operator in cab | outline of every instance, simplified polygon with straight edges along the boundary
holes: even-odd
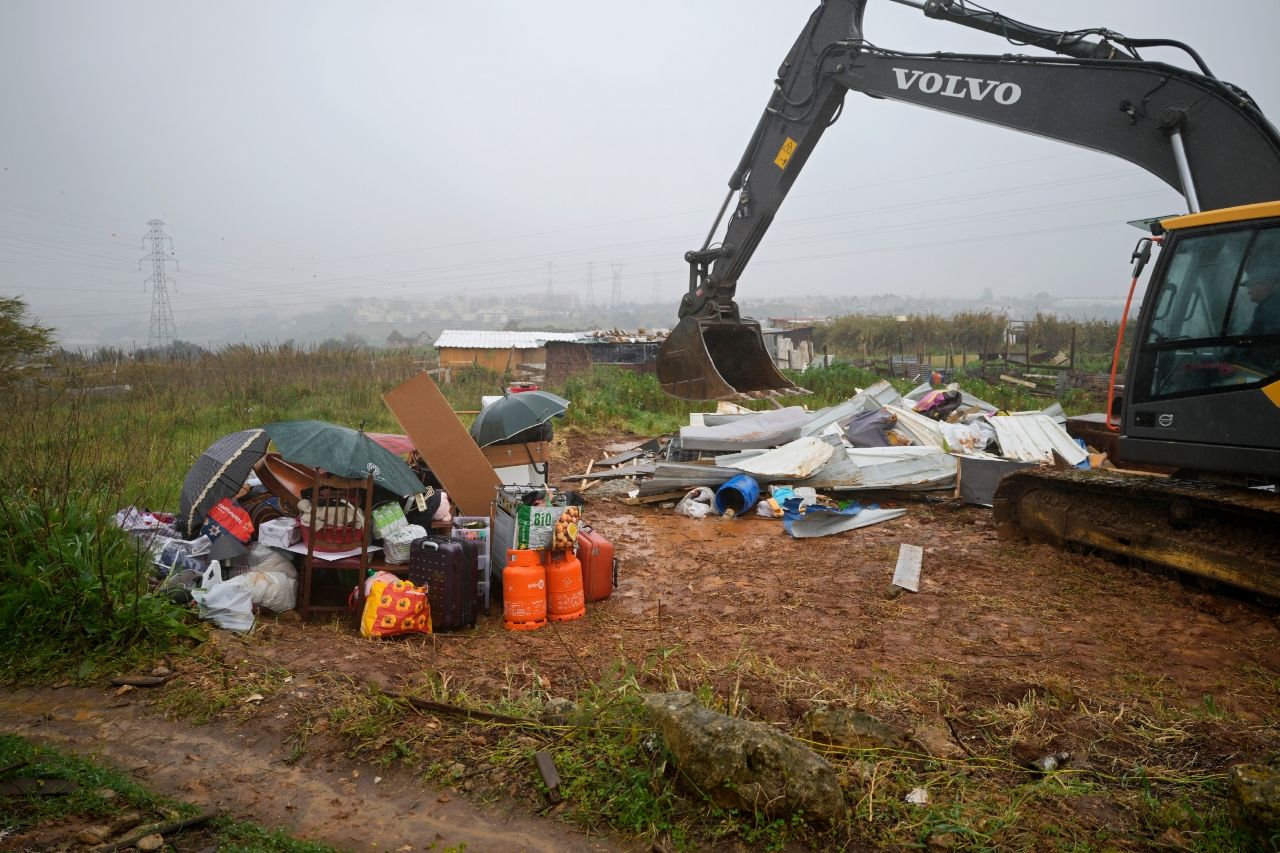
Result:
[[[1246,286],[1249,299],[1254,305],[1254,316],[1245,333],[1252,335],[1280,334],[1280,277],[1272,276],[1263,276],[1247,281]]]

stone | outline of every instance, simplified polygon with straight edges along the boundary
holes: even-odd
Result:
[[[1235,765],[1228,770],[1228,798],[1232,817],[1240,829],[1251,834],[1261,843],[1268,844],[1280,831],[1280,757],[1276,757],[1268,765],[1246,764]]]
[[[811,821],[833,824],[845,817],[845,802],[834,767],[806,747],[801,742],[765,724],[738,719],[702,707],[692,693],[676,692],[646,695],[644,703],[676,765],[692,786],[720,806],[762,812],[770,818],[786,818],[800,811]]]
[[[541,712],[540,718],[543,723],[550,726],[563,726],[568,725],[570,719],[577,710],[577,705],[569,699],[561,697],[553,697],[545,703]]]
[[[945,724],[931,721],[918,726],[915,730],[913,736],[917,743],[934,758],[951,759],[962,757],[964,753],[963,749],[952,739],[949,729]]]
[[[143,853],[153,853],[162,849],[165,843],[163,836],[157,833],[152,833],[138,840],[135,845],[137,849]]]
[[[99,825],[94,825],[85,828],[78,832],[76,836],[77,840],[84,844],[94,846],[102,844],[111,836],[111,831],[107,826]]]
[[[912,750],[911,738],[905,731],[890,727],[865,711],[825,705],[816,705],[810,709],[800,721],[801,734],[807,739],[821,743],[853,749],[877,749]]]
[[[111,821],[108,828],[109,832],[109,836],[114,836],[134,828],[143,822],[143,815],[137,812],[128,812],[118,816]]]

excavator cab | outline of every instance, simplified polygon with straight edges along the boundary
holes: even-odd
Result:
[[[785,377],[775,365],[764,343],[760,324],[753,319],[736,317],[732,320],[706,319],[685,315],[660,347],[657,362],[657,375],[662,388],[669,395],[684,400],[741,400],[807,393]]]

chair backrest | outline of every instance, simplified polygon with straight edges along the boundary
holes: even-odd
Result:
[[[306,498],[309,503],[307,558],[313,558],[317,530],[327,526],[349,527],[357,526],[362,530],[359,540],[363,562],[367,554],[369,541],[369,528],[372,524],[372,504],[374,481],[372,473],[363,479],[340,477],[316,470]]]

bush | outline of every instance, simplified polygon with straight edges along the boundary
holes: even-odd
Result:
[[[117,529],[77,496],[58,502],[26,496],[0,498],[0,623],[7,627],[0,637],[0,674],[8,679],[45,680],[67,675],[86,677],[100,666],[129,653],[150,654],[171,645],[176,638],[195,634],[178,608],[148,593],[149,562],[129,535]]]

